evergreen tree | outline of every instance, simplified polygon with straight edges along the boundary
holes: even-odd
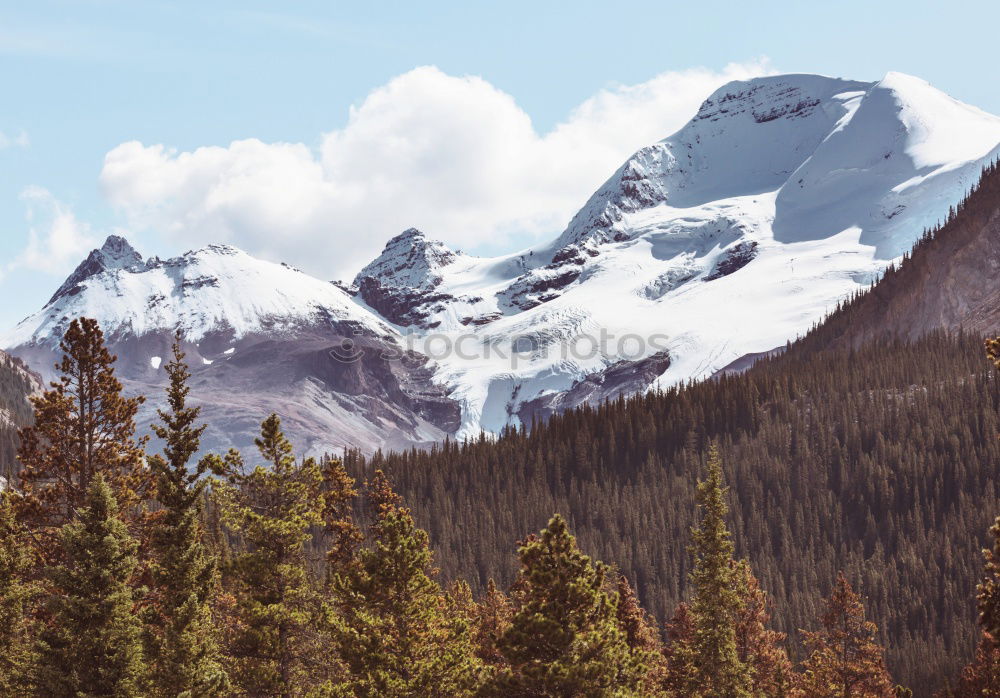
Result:
[[[60,536],[64,562],[48,570],[54,593],[50,598],[52,622],[41,634],[36,682],[38,694],[55,698],[77,698],[81,696],[105,696],[113,698],[132,698],[146,695],[146,667],[144,663],[141,638],[142,629],[134,608],[133,592],[130,583],[137,568],[136,543],[119,517],[117,504],[101,473],[96,473],[90,481],[85,506],[78,511],[78,522],[64,524]]]
[[[607,568],[580,552],[562,517],[556,514],[539,536],[531,536],[520,546],[518,554],[521,564],[513,618],[499,645],[508,666],[500,670],[485,691],[488,696],[650,696],[644,683],[650,668],[631,652],[624,633],[617,626],[616,599],[604,590]]]
[[[416,527],[411,516],[381,471],[376,472],[367,487],[367,501],[372,519],[367,545],[358,551],[357,563],[335,571],[330,586],[332,597],[328,620],[329,634],[336,656],[346,667],[346,678],[330,689],[332,694],[365,697],[397,697],[430,695],[471,696],[478,685],[481,666],[474,653],[470,636],[469,601],[461,591],[448,600],[435,580],[427,533]]]
[[[787,637],[783,634],[768,628],[770,617],[768,609],[769,601],[766,593],[760,586],[748,562],[742,560],[734,563],[735,581],[737,592],[742,601],[736,620],[736,641],[738,658],[750,669],[753,695],[771,698],[778,698],[791,694],[795,679],[791,663],[783,646]]]
[[[37,591],[34,584],[28,578],[32,565],[32,558],[21,530],[15,520],[12,493],[0,489],[0,695],[6,696],[25,695],[29,693],[29,681],[34,659],[34,652],[32,634],[34,630],[29,616]]]
[[[357,549],[363,540],[363,535],[353,518],[354,504],[358,494],[355,488],[355,479],[348,474],[341,460],[329,458],[324,461],[322,471],[325,495],[324,508],[324,526],[331,543],[326,556],[329,575],[338,570],[342,570],[347,566],[354,563]]]
[[[838,576],[832,593],[821,616],[822,630],[815,632],[806,632],[804,641],[811,653],[802,665],[803,673],[800,684],[800,694],[806,698],[891,698],[897,694],[884,665],[883,650],[876,640],[877,626],[866,619],[861,597],[854,591],[842,571]]]
[[[682,601],[676,608],[673,616],[666,624],[667,645],[664,650],[666,665],[666,675],[663,685],[669,698],[681,698],[689,687],[695,685],[696,677],[695,658],[693,648],[693,640],[695,632],[695,623],[688,604]]]
[[[322,682],[326,666],[318,661],[316,618],[318,601],[317,584],[307,568],[306,551],[312,528],[322,524],[324,503],[322,472],[312,458],[297,464],[292,447],[281,431],[280,419],[273,414],[264,420],[256,445],[266,464],[248,471],[238,453],[230,452],[225,459],[212,458],[212,470],[226,479],[215,482],[215,497],[229,530],[240,535],[246,550],[235,554],[228,572],[231,577],[229,587],[236,599],[229,643],[229,674],[245,693],[255,696],[276,696],[282,698],[303,695],[309,688]]]
[[[641,606],[635,592],[625,575],[619,575],[617,586],[618,601],[616,611],[616,618],[619,629],[623,634],[634,662],[641,666],[647,667],[647,673],[643,680],[643,691],[651,695],[662,688],[666,679],[666,667],[662,643],[656,629],[654,620],[650,616]]]
[[[691,658],[693,662],[693,682],[684,688],[692,696],[707,696],[722,698],[739,698],[751,695],[752,683],[750,667],[740,659],[737,644],[737,619],[744,609],[733,559],[733,543],[725,520],[728,513],[721,461],[717,447],[712,444],[708,456],[706,480],[698,482],[696,499],[701,511],[700,522],[693,532],[692,550],[694,565],[690,578],[693,594],[690,610],[693,621],[693,633],[691,639]]]
[[[152,523],[151,541],[154,553],[153,577],[156,603],[151,608],[153,673],[157,693],[163,696],[197,698],[221,695],[228,689],[228,678],[220,663],[218,645],[215,638],[210,601],[216,582],[216,566],[203,541],[202,518],[204,493],[207,482],[203,477],[210,461],[204,459],[189,470],[189,461],[198,450],[205,425],[195,426],[201,409],[187,405],[189,372],[177,337],[173,346],[173,358],[165,367],[170,382],[167,391],[168,410],[157,410],[162,423],[153,425],[153,431],[164,443],[164,453],[150,458],[149,463],[156,479],[156,500],[162,506]]]
[[[986,575],[980,582],[977,588],[977,598],[979,614],[979,623],[989,640],[1000,643],[1000,517],[998,517],[990,529],[990,534],[993,544],[991,548],[983,550],[983,555],[985,559]],[[986,341],[988,355],[1000,372],[1000,337]]]
[[[42,395],[31,397],[35,413],[34,424],[21,430],[18,456],[22,469],[19,474],[22,496],[19,500],[19,517],[35,530],[33,539],[41,542],[43,550],[54,545],[56,529],[72,519],[76,510],[83,505],[93,479],[100,472],[114,494],[123,516],[127,521],[136,519],[138,505],[150,493],[151,481],[144,464],[143,439],[135,439],[135,415],[144,398],[125,398],[113,367],[116,358],[107,351],[97,320],[83,318],[72,321],[60,345],[64,356],[56,368],[60,375]]]
[[[473,643],[477,655],[488,668],[497,669],[507,664],[499,647],[500,640],[510,627],[513,610],[510,600],[498,587],[493,579],[489,579],[486,591],[474,610]]]

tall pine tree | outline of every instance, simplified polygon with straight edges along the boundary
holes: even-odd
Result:
[[[799,689],[803,697],[813,698],[891,698],[897,694],[884,665],[883,650],[876,640],[877,626],[866,619],[861,598],[852,588],[842,571],[838,576],[832,593],[821,616],[822,630],[804,633],[804,643],[811,653],[802,665],[803,673]]]
[[[22,530],[16,523],[11,492],[0,489],[0,695],[7,696],[26,695],[30,693],[30,676],[34,661],[33,634],[35,629],[29,618],[34,601],[38,594],[37,585],[29,577],[33,561]]]
[[[619,629],[623,633],[633,659],[638,665],[647,667],[647,673],[643,680],[644,690],[651,695],[662,689],[666,680],[666,667],[662,643],[653,619],[641,606],[636,594],[626,576],[619,575],[617,586],[617,600],[616,617]]]
[[[709,450],[706,479],[698,483],[696,497],[701,514],[699,523],[693,532],[692,550],[694,565],[690,578],[693,594],[690,608],[693,624],[689,657],[693,664],[689,673],[691,680],[684,688],[688,696],[707,696],[722,698],[740,698],[751,695],[752,681],[750,667],[740,659],[737,644],[737,620],[742,611],[744,601],[740,594],[733,557],[734,548],[726,522],[728,511],[720,455],[714,443]]]
[[[327,630],[337,659],[344,663],[346,674],[338,685],[329,687],[333,695],[388,698],[429,695],[472,696],[478,685],[482,668],[471,642],[470,619],[463,609],[461,585],[455,598],[447,598],[436,581],[427,534],[417,526],[381,471],[377,471],[366,489],[371,521],[367,545],[358,551],[357,564],[336,569],[330,585],[331,597]]]
[[[50,600],[52,621],[40,637],[37,680],[37,694],[57,698],[77,698],[81,696],[105,696],[115,698],[135,698],[148,695],[146,688],[147,669],[144,662],[141,637],[142,628],[134,607],[135,601],[130,583],[137,566],[136,543],[119,517],[116,501],[102,475],[98,472],[90,481],[85,506],[78,511],[78,522],[64,524],[60,536],[63,562],[51,569],[49,575],[53,590]]]
[[[156,480],[156,500],[162,507],[152,522],[151,542],[154,555],[153,575],[155,603],[150,607],[154,685],[158,695],[196,698],[223,695],[230,682],[220,662],[210,603],[216,584],[216,563],[204,544],[201,520],[208,462],[204,459],[191,468],[188,463],[200,447],[200,438],[206,427],[196,424],[200,410],[187,404],[189,373],[178,338],[174,342],[172,359],[165,367],[170,382],[167,391],[168,410],[158,410],[160,424],[153,425],[153,431],[164,443],[164,453],[148,459]]]
[[[247,470],[238,454],[232,451],[225,459],[212,458],[212,470],[225,478],[215,482],[215,497],[229,530],[241,535],[245,550],[235,555],[229,568],[230,586],[236,598],[232,636],[229,640],[230,675],[245,694],[286,698],[302,695],[311,687],[322,683],[327,666],[317,649],[317,581],[307,567],[306,546],[312,537],[312,529],[323,524],[324,499],[322,471],[312,458],[298,464],[291,445],[282,432],[279,419],[274,413],[262,422],[260,437],[254,441],[266,465]]]
[[[112,491],[126,520],[137,517],[137,507],[150,493],[152,482],[144,465],[143,440],[135,437],[135,415],[144,399],[125,397],[113,366],[116,360],[105,347],[102,332],[96,320],[81,317],[72,321],[60,345],[64,356],[56,366],[60,378],[40,395],[31,398],[35,413],[34,424],[21,430],[18,457],[22,468],[19,474],[22,496],[18,499],[19,517],[33,529],[33,539],[42,542],[43,551],[55,544],[55,530],[72,519],[77,508],[83,505],[92,481],[100,472]]]
[[[495,696],[638,696],[656,695],[645,683],[650,671],[643,654],[630,651],[626,636],[618,627],[616,597],[605,590],[607,567],[596,563],[580,551],[563,518],[557,514],[539,535],[530,537],[518,548],[521,568],[516,585],[514,616],[498,645],[508,665],[499,670],[486,688],[485,694]]]
[[[795,677],[792,666],[784,646],[786,634],[769,629],[770,616],[768,595],[760,586],[747,560],[734,561],[736,590],[742,601],[736,620],[736,641],[738,658],[750,669],[753,695],[780,698],[791,695],[795,684]]]

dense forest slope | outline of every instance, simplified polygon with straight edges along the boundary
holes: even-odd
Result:
[[[695,523],[693,493],[701,456],[709,439],[720,440],[733,504],[732,522],[740,554],[748,557],[774,601],[775,622],[794,638],[812,622],[839,569],[845,569],[867,596],[871,617],[880,625],[894,676],[926,696],[971,656],[977,638],[974,599],[987,527],[1000,509],[1000,419],[1000,388],[983,352],[982,332],[997,330],[988,302],[999,281],[988,271],[1000,201],[1000,175],[992,168],[975,194],[871,293],[840,308],[829,321],[781,356],[763,359],[749,371],[663,392],[565,412],[527,430],[511,430],[499,438],[368,458],[349,453],[349,465],[358,472],[377,466],[388,470],[439,550],[439,563],[447,576],[464,576],[483,586],[489,578],[512,579],[512,541],[540,528],[553,511],[568,514],[584,548],[632,577],[645,605],[664,621],[685,593],[691,526]],[[947,331],[972,326],[977,332]]]
[[[30,421],[32,412],[27,396],[41,388],[41,382],[37,375],[27,369],[21,361],[5,353],[0,350],[0,476],[9,480],[14,466],[17,443],[17,429]]]

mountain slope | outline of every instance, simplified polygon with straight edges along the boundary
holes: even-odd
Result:
[[[823,325],[803,340],[802,344],[815,348],[823,346],[858,346],[874,337],[896,337],[913,339],[936,329],[954,330],[963,329],[980,334],[1000,333],[1000,170],[995,163],[985,169],[982,179],[974,191],[956,206],[957,214],[941,226],[930,229],[901,266],[892,268],[872,290],[845,304],[824,321]]]
[[[677,133],[636,153],[591,198],[555,241],[510,256],[488,259],[445,255],[434,271],[430,287],[392,277],[393,292],[404,308],[393,315],[429,354],[442,337],[464,349],[439,357],[439,379],[462,405],[464,434],[498,430],[550,412],[562,393],[585,383],[601,383],[613,395],[615,376],[630,376],[627,391],[642,389],[633,379],[645,369],[623,372],[620,364],[667,356],[662,374],[648,379],[661,386],[708,376],[742,357],[767,352],[804,333],[842,299],[867,285],[903,254],[975,183],[983,164],[1000,151],[1000,119],[953,100],[918,79],[891,73],[875,84],[804,75],[785,75],[730,83],[709,97],[692,120]],[[392,265],[385,252],[356,282],[372,285],[372,270]],[[403,299],[412,294],[419,312],[408,316]]]
[[[192,399],[204,407],[204,417],[213,425],[204,442],[205,448],[251,447],[256,427],[273,410],[285,417],[288,431],[305,451],[321,452],[349,445],[372,449],[385,445],[400,447],[438,441],[458,428],[458,409],[431,380],[431,370],[423,358],[412,354],[404,361],[396,330],[333,284],[317,280],[287,266],[258,260],[230,246],[211,245],[169,260],[144,259],[121,238],[111,237],[83,262],[44,308],[26,319],[0,341],[39,370],[50,370],[58,354],[59,340],[73,317],[97,317],[118,360],[117,368],[129,391],[152,396],[140,418],[144,424],[152,420],[165,377],[162,367],[176,331],[182,334],[184,350],[193,370]]]
[[[42,384],[38,375],[28,369],[24,363],[0,350],[0,489],[10,480],[16,464],[17,430],[31,422],[33,412],[27,396],[42,390]]]

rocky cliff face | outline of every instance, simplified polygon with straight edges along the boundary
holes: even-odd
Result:
[[[32,409],[28,397],[42,389],[41,378],[18,359],[0,351],[0,490],[10,481],[16,464],[15,456],[17,445],[17,430],[31,423]]]

